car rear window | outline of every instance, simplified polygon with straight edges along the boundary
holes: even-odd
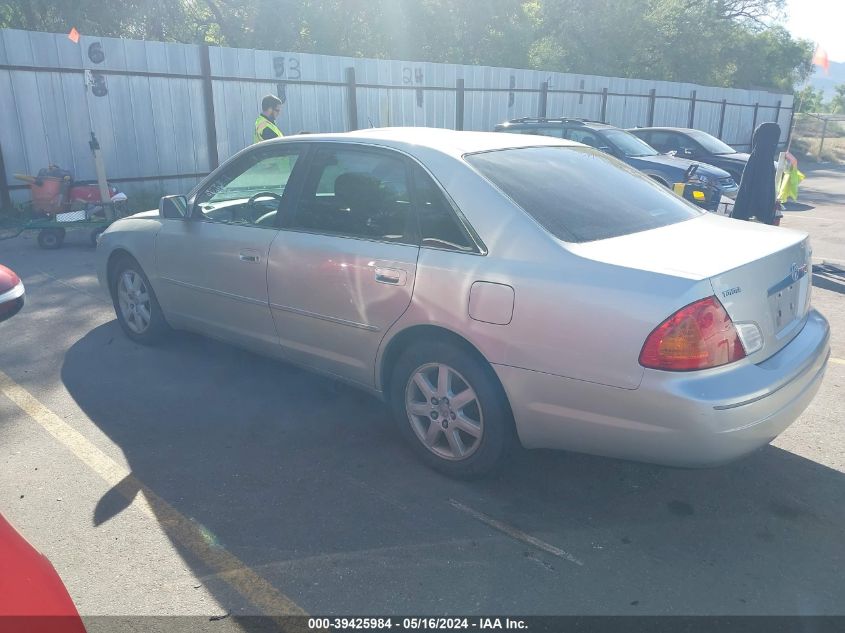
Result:
[[[674,224],[700,215],[704,212],[674,194],[668,189],[604,153],[589,148],[553,147],[520,148],[490,151],[465,155],[465,160],[511,199],[548,231],[561,240],[572,242],[587,242],[620,236]]]

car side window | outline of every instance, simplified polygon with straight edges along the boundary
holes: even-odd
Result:
[[[595,148],[601,147],[603,144],[596,134],[589,130],[578,128],[568,128],[564,137],[570,140],[588,145]]]
[[[285,224],[285,228],[357,238],[406,243],[416,243],[416,235],[411,229],[410,195],[406,160],[400,156],[384,152],[340,146],[336,148],[322,148],[314,153],[300,200],[290,218]]]
[[[652,132],[648,131],[642,131],[636,130],[631,133],[639,138],[659,151],[659,148],[654,144],[653,139],[654,137]]]
[[[678,141],[677,135],[670,132],[660,131],[651,132],[650,140],[646,141],[653,147],[663,153],[671,151],[678,151],[680,148]]]
[[[558,138],[563,138],[563,130],[559,127],[533,127],[531,128],[526,128],[522,131],[524,134],[528,134],[548,136]]]
[[[299,156],[298,150],[289,148],[272,147],[255,150],[229,166],[195,198],[195,206],[206,220],[231,224],[275,228],[278,209],[288,181]]]
[[[699,155],[708,153],[702,147],[695,139],[685,135],[678,135],[680,138],[679,144],[681,148],[681,152],[688,150],[691,155]]]
[[[452,206],[438,186],[426,172],[416,164],[413,171],[415,210],[419,219],[421,246],[467,252],[477,252],[478,248]]]

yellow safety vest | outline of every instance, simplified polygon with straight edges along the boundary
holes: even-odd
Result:
[[[257,143],[265,140],[262,136],[263,131],[268,128],[272,130],[278,137],[283,137],[283,134],[279,128],[262,114],[256,118],[254,132],[253,143]]]

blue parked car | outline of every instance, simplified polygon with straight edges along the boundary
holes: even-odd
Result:
[[[685,128],[653,127],[651,128],[632,128],[630,132],[647,143],[665,153],[672,152],[677,155],[712,165],[725,170],[733,176],[735,180],[739,182],[750,154],[737,151],[714,136],[699,130]]]
[[[734,199],[739,186],[729,173],[717,167],[661,153],[629,132],[604,123],[580,119],[560,118],[521,118],[497,125],[494,131],[513,133],[542,135],[568,139],[594,147],[610,154],[668,187],[673,187],[676,183],[690,182],[701,185],[704,190],[716,190],[720,194]],[[685,180],[692,165],[698,164],[691,181]]]

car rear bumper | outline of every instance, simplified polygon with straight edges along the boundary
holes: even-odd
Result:
[[[686,467],[706,466],[730,461],[767,444],[789,426],[806,408],[820,387],[830,353],[828,323],[820,313],[811,311],[801,332],[785,347],[772,357],[758,364],[748,362],[712,370],[682,373],[647,370],[638,389],[626,390],[500,365],[494,366],[510,399],[520,439],[526,448],[553,448]]]
[[[735,184],[731,186],[722,186],[718,187],[721,195],[725,196],[733,200],[736,198],[738,191],[738,185]]]

